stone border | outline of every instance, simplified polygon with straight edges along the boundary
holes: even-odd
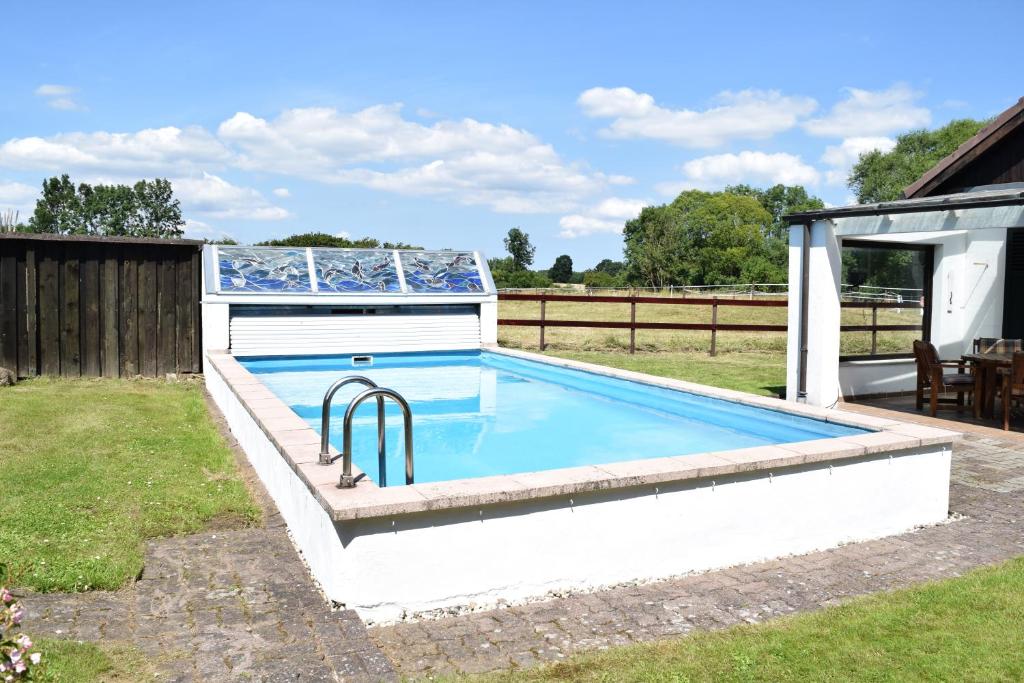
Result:
[[[230,354],[208,352],[209,368],[218,373],[318,502],[336,522],[555,497],[596,490],[624,488],[786,468],[807,464],[848,460],[866,455],[901,452],[924,446],[951,445],[960,439],[961,433],[910,423],[781,401],[777,399],[531,353],[488,347],[486,351],[591,373],[865,429],[872,433],[673,457],[663,457],[533,472],[381,488],[366,477],[353,489],[340,489],[341,460],[327,466],[319,464],[320,436]],[[364,474],[353,465],[354,475]]]

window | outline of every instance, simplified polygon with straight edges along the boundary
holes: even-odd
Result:
[[[840,360],[911,357],[913,340],[930,338],[930,312],[933,265],[933,247],[929,245],[844,240],[842,244],[842,270]]]

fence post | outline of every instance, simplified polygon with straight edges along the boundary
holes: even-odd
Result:
[[[631,313],[630,342],[630,353],[635,354],[636,316],[636,301],[634,296],[630,301]]]
[[[710,356],[716,356],[717,328],[718,302],[718,296],[713,296],[712,313],[712,323],[711,321],[712,331]]]
[[[877,317],[878,309],[877,305],[872,305],[872,321],[871,344],[871,355],[876,355],[877,349],[877,326],[878,322]]]
[[[545,326],[544,324],[545,318],[546,300],[543,294],[540,303],[540,333],[539,348],[542,353],[545,349]]]

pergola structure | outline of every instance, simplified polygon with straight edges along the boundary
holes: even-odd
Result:
[[[1024,98],[904,190],[904,200],[833,208],[790,215],[787,399],[828,407],[844,397],[885,395],[913,391],[917,377],[911,353],[844,359],[840,358],[842,250],[844,246],[913,249],[924,252],[926,267],[921,336],[933,342],[943,357],[956,357],[968,350],[976,337],[1024,338]]]

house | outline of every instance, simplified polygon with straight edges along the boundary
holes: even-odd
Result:
[[[880,254],[900,252],[920,270],[920,291],[907,299],[906,306],[919,309],[920,323],[904,325],[935,344],[943,358],[956,358],[969,350],[976,337],[1024,338],[1024,97],[904,190],[903,200],[832,208],[790,215],[787,399],[826,407],[845,397],[877,396],[913,391],[917,375],[910,347],[899,353],[841,356],[842,335],[863,332],[867,325],[850,325],[841,320],[846,308],[872,305],[845,299],[842,281],[844,254],[859,249]]]

